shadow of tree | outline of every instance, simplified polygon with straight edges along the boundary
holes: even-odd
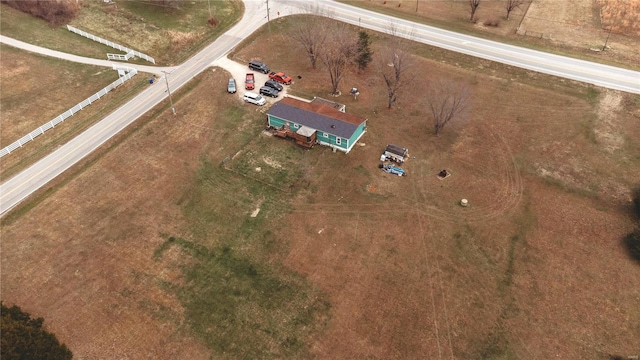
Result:
[[[623,238],[623,244],[627,251],[630,257],[637,262],[640,263],[640,188],[637,188],[633,193],[633,211],[637,218],[639,227],[631,233],[630,233]]]
[[[640,264],[640,230],[637,230],[624,237],[623,242],[628,253],[631,258]]]
[[[640,223],[640,187],[634,191],[632,195],[633,201],[633,209],[638,220]]]

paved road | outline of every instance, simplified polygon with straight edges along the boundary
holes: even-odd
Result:
[[[329,13],[334,19],[377,31],[388,32],[392,21],[398,35],[419,42],[481,58],[543,73],[588,83],[607,88],[633,93],[640,94],[640,72],[615,67],[557,55],[505,44],[448,31],[400,19],[393,19],[384,15],[327,0],[316,0],[320,7],[325,9],[325,13]]]
[[[476,38],[402,20],[326,0],[316,0],[315,4],[335,19],[385,33],[393,21],[398,35],[417,41],[455,51],[524,68],[634,93],[640,93],[640,73],[632,71],[539,52]],[[0,185],[0,214],[3,214],[96,149],[116,134],[166,98],[165,87],[153,85],[95,125],[22,172]],[[245,14],[240,22],[217,40],[180,66],[173,68],[169,78],[172,91],[178,89],[227,53],[243,39],[251,34],[266,22],[266,3],[262,0],[245,0]],[[308,2],[295,0],[271,0],[269,4],[271,9],[271,18],[306,11]],[[54,56],[83,61],[87,59],[51,51]],[[90,63],[99,65],[112,66],[113,62],[93,59]],[[141,71],[154,72],[158,70],[147,69]],[[30,51],[38,51],[34,46]]]

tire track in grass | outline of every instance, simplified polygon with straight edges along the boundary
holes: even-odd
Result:
[[[439,359],[443,358],[443,348],[446,344],[452,359],[454,358],[451,337],[451,331],[446,302],[443,294],[442,309],[444,316],[444,322],[446,325],[446,336],[447,340],[444,346],[440,343],[440,331],[438,321],[440,313],[436,304],[434,289],[434,283],[432,274],[436,275],[441,293],[444,291],[441,280],[440,273],[440,267],[436,256],[434,259],[435,269],[431,268],[429,256],[430,252],[428,249],[427,242],[433,247],[433,241],[427,240],[422,217],[421,211],[413,211],[417,217],[420,234],[420,240],[426,267],[432,307],[434,315],[434,327],[438,349]],[[420,191],[417,187],[417,183],[414,181],[412,186],[413,190],[413,200],[415,208],[418,209],[421,207],[419,199],[419,195]]]
[[[499,175],[493,176],[499,180],[490,180],[500,190],[495,193],[496,199],[488,206],[472,206],[462,210],[456,207],[447,210],[428,204],[421,204],[416,202],[416,194],[394,203],[384,203],[385,207],[381,209],[381,203],[324,203],[306,204],[299,206],[294,206],[293,212],[312,212],[325,211],[335,213],[382,213],[414,211],[440,221],[447,221],[451,222],[466,221],[471,223],[484,222],[495,219],[515,210],[521,201],[524,189],[522,178],[515,158],[510,147],[503,136],[495,132],[490,132],[491,139],[482,143],[487,144],[477,151],[492,151],[496,153],[495,159],[499,162]],[[476,162],[459,158],[455,160],[467,165],[470,169],[482,174],[490,174],[494,166],[490,164],[480,164]],[[499,145],[498,151],[491,145]],[[417,168],[415,173],[420,174]]]
[[[418,212],[416,214],[420,231],[420,242],[422,250],[423,255],[425,258],[425,263],[427,271],[428,285],[429,285],[430,297],[433,315],[434,315],[433,322],[435,333],[436,342],[438,351],[438,358],[442,360],[442,348],[440,340],[439,328],[438,321],[438,310],[436,304],[433,285],[432,277],[432,273],[428,255],[429,253],[426,246],[425,232],[421,216]]]

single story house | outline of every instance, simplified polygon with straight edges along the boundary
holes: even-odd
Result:
[[[287,97],[275,103],[267,113],[269,126],[277,130],[286,129],[298,133],[303,132],[307,139],[314,139],[318,143],[348,153],[366,131],[366,118],[342,112],[324,103],[302,101],[294,98]]]

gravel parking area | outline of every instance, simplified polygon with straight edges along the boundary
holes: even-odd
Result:
[[[229,72],[236,81],[236,85],[238,90],[236,93],[237,97],[241,100],[244,93],[248,91],[244,89],[244,81],[247,73],[253,73],[255,77],[255,81],[256,85],[254,90],[250,90],[253,92],[258,93],[261,86],[269,79],[267,74],[265,74],[249,69],[247,64],[241,63],[231,60],[226,57],[224,57],[212,63],[213,66],[217,66]],[[272,98],[267,96],[263,96],[266,100],[268,105],[275,103],[287,95],[288,87],[293,85],[283,85],[283,89],[277,98]],[[226,87],[228,83],[220,84],[220,86]]]

